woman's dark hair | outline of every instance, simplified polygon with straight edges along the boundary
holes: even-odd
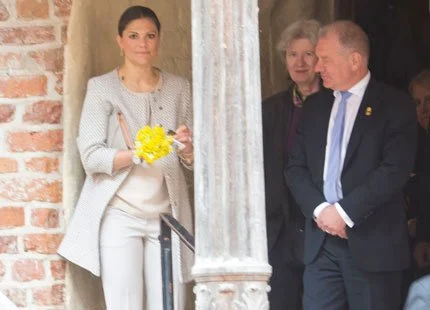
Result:
[[[143,18],[150,18],[157,28],[159,33],[161,29],[161,25],[159,20],[157,16],[154,11],[147,7],[141,6],[131,6],[123,12],[119,20],[118,25],[118,34],[122,37],[124,31],[128,24],[135,20]]]

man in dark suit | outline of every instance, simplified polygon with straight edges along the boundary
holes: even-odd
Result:
[[[413,103],[407,94],[373,80],[368,70],[369,48],[368,38],[359,26],[349,21],[338,21],[322,28],[316,50],[318,60],[316,71],[320,72],[324,86],[332,90],[322,91],[309,98],[304,108],[302,122],[298,129],[296,146],[291,154],[286,174],[286,181],[306,218],[305,235],[304,310],[330,309],[385,310],[395,310],[400,308],[402,273],[410,264],[408,249],[407,226],[402,189],[413,166],[416,143],[416,116]]]

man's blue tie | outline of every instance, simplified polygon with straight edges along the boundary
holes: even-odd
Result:
[[[342,197],[342,193],[338,192],[337,185],[340,177],[341,157],[341,153],[345,119],[346,103],[348,99],[352,94],[346,91],[347,92],[341,92],[341,100],[339,104],[337,113],[334,122],[331,135],[331,140],[329,152],[329,161],[327,164],[326,178],[324,182],[324,194],[327,202],[332,203],[338,202]]]

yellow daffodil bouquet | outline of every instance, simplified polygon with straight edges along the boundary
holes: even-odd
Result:
[[[168,155],[173,149],[172,145],[174,141],[173,137],[167,134],[162,126],[158,125],[152,127],[148,126],[144,126],[137,132],[135,142],[134,141],[135,147],[134,153],[136,157],[142,160],[151,165],[157,160]]]

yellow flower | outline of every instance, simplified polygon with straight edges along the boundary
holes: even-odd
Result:
[[[172,146],[173,138],[167,135],[163,127],[161,126],[155,126],[151,128],[150,126],[145,126],[137,132],[135,142],[135,154],[138,158],[143,159],[146,163],[151,164],[155,161],[163,157],[168,155],[172,150]]]

